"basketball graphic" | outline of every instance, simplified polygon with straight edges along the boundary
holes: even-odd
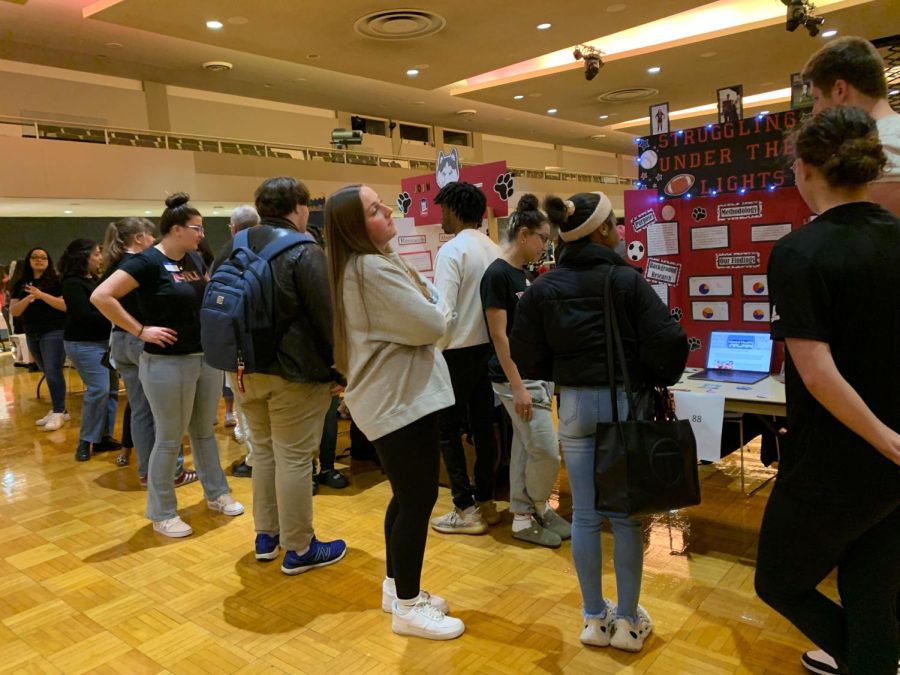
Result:
[[[714,314],[714,310],[710,307],[704,307],[702,311],[702,315],[705,319],[709,319],[713,318]]]
[[[761,294],[765,292],[765,284],[759,281],[752,284],[752,291],[757,294]]]
[[[752,314],[753,318],[756,320],[762,320],[765,318],[765,314],[763,310],[761,309],[755,309]]]
[[[703,295],[707,295],[710,291],[711,289],[708,283],[701,283],[698,288],[699,293]]]

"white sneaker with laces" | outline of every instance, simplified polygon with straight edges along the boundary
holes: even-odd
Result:
[[[60,429],[63,425],[69,419],[69,415],[66,413],[51,413],[48,417],[46,421],[42,426],[43,431],[47,431],[48,432]]]
[[[244,508],[242,504],[236,501],[228,494],[224,494],[213,500],[207,502],[208,508],[213,511],[217,511],[229,516],[236,516],[244,513]]]
[[[385,578],[382,585],[382,608],[384,612],[391,613],[392,609],[393,601],[397,599],[395,582],[393,579]],[[419,599],[427,602],[438,609],[445,614],[449,613],[449,605],[446,600],[438,596],[431,595],[426,591],[420,589]]]
[[[192,528],[178,516],[161,521],[153,522],[153,530],[165,536],[175,538],[185,537],[192,534]]]
[[[628,652],[638,652],[642,649],[645,639],[652,632],[653,626],[652,620],[644,608],[639,605],[637,611],[637,622],[633,623],[625,617],[617,617],[614,623],[612,636],[610,642],[611,646]]]
[[[44,426],[49,419],[50,417],[53,413],[52,408],[51,411],[41,418],[37,419],[35,422],[36,426]]]
[[[837,675],[841,672],[838,668],[836,661],[828,653],[821,649],[806,651],[801,658],[802,665],[809,671],[818,675]]]
[[[434,530],[441,533],[450,534],[482,534],[488,531],[488,526],[482,517],[480,512],[477,508],[468,513],[455,508],[450,512],[443,516],[435,518],[431,520],[431,525]]]
[[[584,624],[582,632],[580,636],[580,641],[584,644],[601,647],[605,647],[610,645],[613,626],[615,618],[616,605],[607,599],[606,604],[607,608],[604,618],[584,618]]]
[[[449,640],[460,636],[465,630],[464,623],[459,619],[448,616],[421,598],[411,607],[400,606],[399,601],[395,600],[392,606],[392,629],[394,633],[419,637],[435,640]]]

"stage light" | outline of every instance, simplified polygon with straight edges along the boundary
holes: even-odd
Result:
[[[814,15],[815,5],[809,0],[781,0],[786,7],[786,30],[790,32],[794,32],[801,26],[805,27],[810,36],[814,37],[819,34],[819,28],[825,21],[824,17]]]

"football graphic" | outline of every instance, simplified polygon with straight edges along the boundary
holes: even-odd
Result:
[[[664,188],[665,194],[671,196],[681,196],[693,187],[695,180],[694,176],[690,174],[677,174],[670,179]]]

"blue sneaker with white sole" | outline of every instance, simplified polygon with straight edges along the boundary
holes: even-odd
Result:
[[[287,550],[280,570],[287,575],[297,575],[309,570],[334,564],[345,556],[347,549],[346,543],[342,540],[337,540],[330,542],[320,542],[313,536],[308,551],[302,555],[298,555],[294,550]]]
[[[256,535],[255,544],[255,556],[258,561],[271,561],[278,557],[279,541],[279,535],[269,535],[264,533],[260,533]]]

